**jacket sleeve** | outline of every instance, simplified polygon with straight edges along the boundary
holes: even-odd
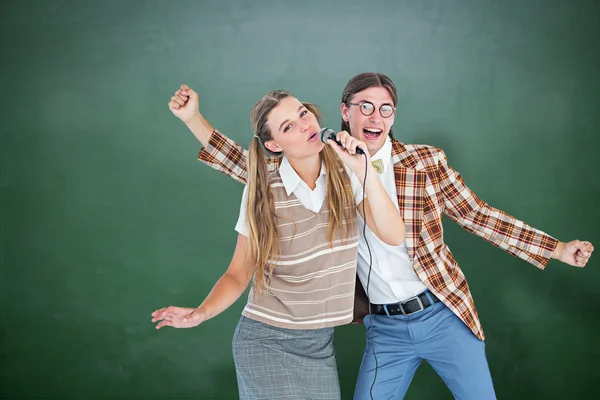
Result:
[[[198,155],[198,160],[224,174],[243,184],[247,184],[247,167],[248,151],[234,141],[221,133],[217,130],[214,130],[209,139],[207,146],[202,148]],[[280,158],[276,157],[268,157],[267,161],[269,172],[276,170],[279,166]]]
[[[522,259],[541,269],[544,269],[558,243],[558,240],[541,231],[534,228],[499,209],[492,207],[482,200],[472,191],[466,185],[461,175],[448,165],[446,156],[442,150],[438,149],[438,164],[437,173],[444,200],[444,213],[465,229],[513,255]]]

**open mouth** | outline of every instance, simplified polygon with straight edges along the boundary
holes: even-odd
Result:
[[[373,128],[363,128],[363,133],[366,139],[370,140],[374,140],[378,139],[381,135],[383,131],[381,129]]]
[[[318,133],[316,132],[312,134],[308,139],[309,142],[312,142],[316,140],[318,135]]]

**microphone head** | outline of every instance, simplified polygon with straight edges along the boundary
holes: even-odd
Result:
[[[331,137],[333,135],[334,139],[335,137],[335,131],[329,128],[325,127],[319,131],[319,135],[320,139],[323,143],[327,144],[327,139]]]

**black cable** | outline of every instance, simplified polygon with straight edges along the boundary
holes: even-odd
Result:
[[[367,300],[368,302],[369,316],[371,316],[371,304],[369,296],[369,288],[372,265],[372,254],[366,237],[367,215],[365,211],[365,203],[366,187],[367,171],[368,167],[366,154],[365,157],[365,175],[363,185],[363,203],[362,201],[363,209],[364,222],[363,231],[363,237],[367,246],[369,254],[369,269],[367,281],[366,294]],[[373,400],[373,394],[372,392],[377,378],[378,362],[375,352],[375,344],[374,339],[375,329],[374,325],[371,325],[371,332],[372,330],[371,341],[373,354],[375,361],[375,373],[373,382],[370,389],[370,396],[371,400]]]

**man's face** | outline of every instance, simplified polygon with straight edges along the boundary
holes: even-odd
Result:
[[[371,155],[375,154],[383,145],[393,125],[395,116],[395,109],[392,97],[386,88],[382,87],[371,87],[353,95],[348,104],[341,104],[342,119],[350,124],[350,134],[357,139],[365,143]]]

